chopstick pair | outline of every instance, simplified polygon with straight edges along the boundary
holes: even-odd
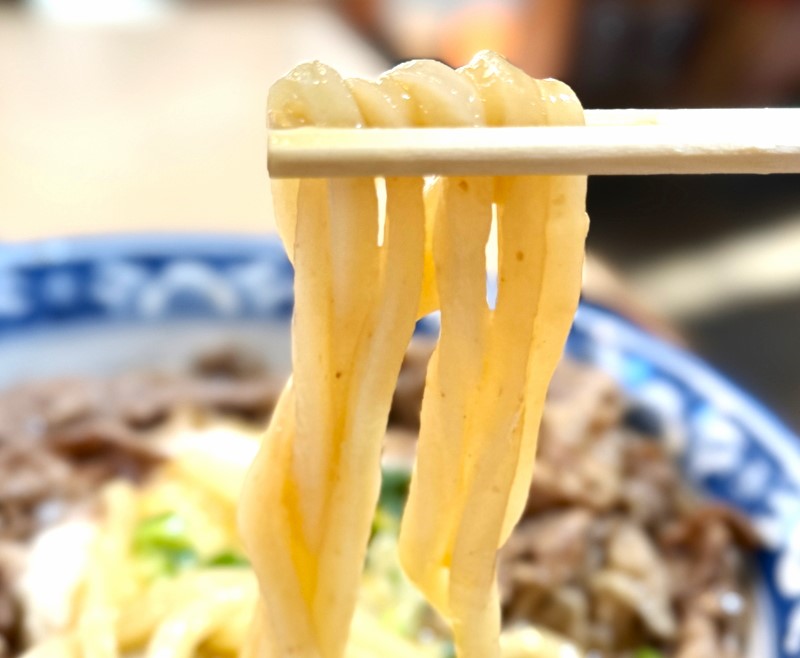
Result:
[[[268,139],[268,169],[272,178],[295,178],[367,176],[579,174],[604,175],[775,173],[800,173],[800,108],[770,109],[628,110],[586,110],[586,126],[574,127],[431,128],[371,129],[303,128],[270,131]]]

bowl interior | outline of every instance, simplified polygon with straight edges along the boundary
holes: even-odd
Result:
[[[198,352],[224,344],[236,344],[261,355],[268,366],[280,373],[288,373],[291,360],[290,329],[293,272],[276,238],[237,238],[221,236],[128,236],[44,242],[3,248],[0,252],[0,388],[25,380],[69,374],[101,374],[142,367],[179,368]],[[608,371],[644,410],[679,454],[685,476],[700,489],[744,512],[765,539],[766,547],[758,556],[760,605],[752,636],[751,656],[782,658],[800,654],[800,441],[758,403],[692,355],[650,335],[606,309],[582,303],[567,345],[569,356]],[[417,331],[436,332],[437,317],[421,320]]]

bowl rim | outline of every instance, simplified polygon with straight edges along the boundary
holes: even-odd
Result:
[[[272,249],[281,245],[275,233],[253,234],[228,232],[224,231],[178,232],[129,231],[116,233],[94,233],[72,236],[40,238],[11,242],[0,242],[0,268],[62,265],[85,259],[100,260],[123,256],[152,254],[165,256],[180,255],[190,248],[192,254],[198,256],[209,255],[233,249],[247,255],[255,255],[265,248]]]

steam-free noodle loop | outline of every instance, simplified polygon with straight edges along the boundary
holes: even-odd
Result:
[[[401,559],[409,576],[452,625],[457,651],[464,658],[488,658],[498,654],[499,614],[495,582],[495,555],[522,511],[530,478],[545,391],[563,346],[577,302],[587,221],[584,210],[585,178],[578,177],[438,178],[424,188],[422,179],[387,179],[384,241],[379,245],[378,183],[370,178],[282,181],[274,185],[278,226],[296,270],[292,381],[287,385],[243,492],[239,522],[260,584],[261,600],[250,653],[266,658],[338,658],[344,654],[379,485],[380,448],[396,377],[418,313],[441,308],[442,334],[428,373],[417,464],[401,533]],[[269,101],[271,125],[280,129],[300,126],[361,127],[581,124],[581,109],[568,87],[554,81],[534,81],[495,54],[483,53],[458,72],[436,62],[414,62],[395,68],[375,82],[343,79],[320,63],[301,65],[272,88]],[[499,273],[496,308],[487,307],[485,247],[495,212],[498,222]]]

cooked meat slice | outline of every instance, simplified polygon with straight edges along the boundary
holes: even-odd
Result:
[[[653,441],[644,440],[634,434],[626,433],[624,440],[624,473],[622,499],[624,508],[642,525],[649,526],[667,521],[677,512],[676,508],[683,505],[683,497],[680,474],[675,464],[662,445]]]
[[[585,590],[578,586],[567,586],[555,588],[543,585],[534,578],[526,581],[523,572],[526,566],[520,565],[519,581],[526,583],[513,602],[503,608],[504,621],[507,625],[517,622],[533,623],[561,634],[569,638],[578,645],[587,645],[590,637],[588,623],[590,616],[590,604]]]
[[[161,461],[163,456],[155,445],[140,439],[124,424],[118,420],[110,419],[97,419],[76,424],[61,431],[55,431],[48,434],[45,443],[53,452],[69,457],[81,463],[98,457],[111,457],[110,453],[120,451],[130,463],[130,470],[150,466]],[[117,462],[116,458],[110,461]]]
[[[591,579],[591,587],[595,597],[611,599],[623,607],[629,608],[647,627],[656,637],[662,640],[667,640],[673,637],[676,629],[675,620],[669,605],[669,600],[664,598],[663,593],[654,590],[650,583],[643,579],[634,577],[621,571],[603,570],[593,575]]]
[[[243,380],[217,379],[200,380],[192,382],[186,388],[186,400],[188,404],[255,420],[265,420],[273,410],[281,391],[283,383],[272,378],[260,377]],[[177,395],[178,400],[184,396]]]
[[[618,425],[624,412],[624,399],[618,386],[611,377],[599,370],[565,360],[559,366],[550,385],[543,421],[550,426],[550,431],[557,433],[559,443],[568,445],[583,442],[588,436],[595,435]]]
[[[577,577],[584,567],[588,546],[588,534],[592,518],[589,511],[582,509],[573,509],[564,511],[558,511],[533,519],[526,520],[518,527],[500,553],[500,574],[503,579],[503,569],[520,562],[534,563],[544,572],[550,584],[555,585],[565,583]]]
[[[70,490],[71,483],[70,469],[63,461],[43,450],[16,442],[0,444],[0,472],[2,476],[0,483],[0,503],[25,503],[32,504],[46,497]]]
[[[645,628],[637,611],[625,600],[619,597],[601,594],[593,593],[591,597],[591,615],[589,627],[589,639],[586,645],[597,652],[601,657],[624,655],[631,649],[644,645],[647,638],[652,638]]]
[[[741,655],[738,648],[734,646],[726,646],[725,642],[721,642],[717,627],[713,620],[702,614],[697,613],[687,615],[682,626],[678,646],[675,652],[675,658],[707,658],[711,656],[722,658],[737,658]]]
[[[663,590],[664,598],[668,598],[669,592],[669,578],[656,547],[644,531],[638,526],[628,521],[619,519],[613,528],[609,539],[607,551],[607,564],[610,569],[626,572],[635,577],[652,580],[659,589]]]
[[[209,350],[199,355],[191,366],[192,373],[202,378],[224,378],[237,380],[258,377],[265,375],[269,376],[269,372],[265,370],[265,365],[258,355],[235,345],[223,345]]]
[[[705,593],[711,591],[741,592],[748,588],[744,549],[750,551],[757,543],[757,537],[742,518],[733,511],[715,504],[702,504],[673,522],[660,533],[659,539],[672,579],[676,584],[676,600],[683,609],[688,609]]]
[[[607,551],[607,567],[592,577],[592,588],[596,594],[610,596],[632,608],[652,633],[664,640],[672,638],[677,627],[671,604],[671,591],[669,573],[656,547],[641,528],[629,522],[620,521],[614,529],[609,540]]]
[[[618,505],[622,492],[622,446],[614,431],[606,431],[602,435],[593,437],[580,445],[563,444],[557,434],[552,434],[547,425],[543,425],[540,440],[540,457],[533,476],[528,501],[529,513],[562,505],[576,505],[598,510],[609,510]]]
[[[738,511],[728,506],[707,502],[698,503],[677,522],[668,526],[662,536],[662,541],[666,547],[681,546],[688,544],[695,544],[703,540],[701,531],[709,526],[722,525],[729,529],[732,540],[738,545],[751,550],[758,548],[762,544],[760,539],[751,525]]]
[[[555,512],[543,517],[527,521],[516,530],[499,554],[499,583],[506,622],[518,620],[534,621],[566,635],[580,644],[587,640],[589,605],[585,592],[579,585],[586,565],[589,548],[588,540],[592,518],[587,510],[575,509]]]

